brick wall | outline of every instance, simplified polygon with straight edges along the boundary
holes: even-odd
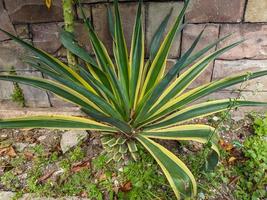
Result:
[[[201,49],[207,44],[221,37],[233,32],[234,34],[229,40],[221,43],[209,52],[243,38],[247,39],[243,44],[224,54],[213,63],[209,65],[208,69],[204,73],[191,87],[225,77],[234,73],[238,73],[249,70],[260,70],[267,69],[267,0],[192,0],[189,8],[186,14],[185,19],[188,23],[182,34],[177,36],[169,56],[168,65],[172,65],[181,54],[185,52],[199,32],[206,26],[203,36],[196,49]],[[0,0],[0,27],[25,39],[32,43],[37,47],[47,51],[56,56],[65,59],[66,53],[59,41],[59,31],[63,23],[61,0],[53,0],[53,5],[49,11],[45,6],[43,0]],[[146,44],[148,48],[151,38],[162,19],[168,14],[172,7],[173,10],[170,22],[174,22],[173,21],[183,5],[183,1],[144,1],[143,10]],[[44,76],[39,72],[35,71],[28,66],[22,63],[20,58],[28,52],[12,41],[0,32],[0,73],[7,73],[13,65],[19,74],[24,74],[36,76]],[[82,0],[86,13],[93,21],[94,26],[100,37],[111,51],[112,44],[108,31],[106,7],[108,2],[105,0]],[[59,100],[49,93],[44,92],[25,86],[22,87],[26,98],[26,105],[30,107],[48,107],[53,106],[57,107],[69,105]],[[137,5],[136,1],[123,0],[121,4],[122,20],[126,35],[126,40],[129,48],[136,9]],[[267,101],[267,77],[251,81],[242,95],[251,99],[256,100]],[[91,52],[91,48],[86,33],[81,21],[79,12],[76,12],[76,35],[78,40]],[[11,105],[10,96],[12,92],[13,83],[0,82],[0,106]],[[235,88],[232,88],[215,94],[208,98],[234,97],[236,93],[231,91]]]

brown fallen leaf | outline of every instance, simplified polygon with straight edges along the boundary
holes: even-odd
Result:
[[[39,183],[43,183],[44,182],[54,174],[56,170],[51,170],[53,171],[50,171],[45,174],[39,178],[37,182]]]
[[[228,160],[229,163],[233,163],[237,158],[232,156],[232,158],[231,156]]]
[[[84,169],[89,169],[90,167],[90,161],[88,160],[86,161],[84,161],[76,163],[72,166],[71,171],[71,172],[75,173],[80,171]]]
[[[16,153],[13,147],[11,146],[10,146],[0,149],[0,156],[5,156],[6,155],[10,157],[16,157],[17,154]]]
[[[27,160],[32,160],[34,158],[34,154],[30,152],[24,152],[24,155]]]
[[[132,183],[129,181],[125,183],[120,187],[121,192],[122,191],[123,192],[127,192],[131,190],[132,188]]]
[[[230,151],[235,147],[230,143],[228,143],[221,139],[220,141],[219,139],[219,145],[226,151]]]

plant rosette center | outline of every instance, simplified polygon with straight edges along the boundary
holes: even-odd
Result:
[[[102,136],[101,138],[101,142],[103,147],[107,154],[108,159],[108,163],[109,162],[113,160],[116,162],[119,162],[123,160],[124,160],[130,156],[132,158],[136,161],[138,159],[137,148],[135,137],[138,132],[139,131],[132,131],[131,135],[120,132],[116,134],[107,134]]]

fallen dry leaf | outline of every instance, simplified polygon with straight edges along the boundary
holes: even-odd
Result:
[[[75,173],[80,171],[84,169],[89,169],[90,167],[90,161],[86,160],[88,161],[85,161],[79,162],[73,165],[71,169],[71,172]]]
[[[233,163],[237,158],[232,156],[232,158],[231,156],[228,160],[229,163]]]
[[[24,152],[24,155],[27,160],[32,160],[34,158],[34,154],[30,152]]]
[[[219,139],[219,145],[226,151],[230,151],[235,147],[230,143],[228,143],[221,139],[220,141]]]
[[[6,155],[10,157],[16,157],[17,154],[16,153],[13,147],[11,146],[10,146],[0,149],[0,156],[5,156]]]
[[[55,172],[57,170],[53,170],[51,171],[50,171],[45,174],[38,179],[38,183],[42,183],[52,176]]]
[[[125,183],[120,187],[121,192],[122,191],[123,192],[127,192],[131,190],[132,188],[132,183],[129,181]]]

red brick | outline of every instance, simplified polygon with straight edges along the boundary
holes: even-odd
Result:
[[[190,6],[186,15],[186,21],[195,23],[210,22],[239,22],[242,20],[245,3],[245,0],[192,0]]]
[[[233,43],[242,39],[246,39],[243,43],[229,51],[223,54],[220,58],[225,59],[241,59],[245,58],[254,59],[267,59],[267,25],[261,24],[226,24],[221,26],[220,37],[224,36],[230,33],[234,33],[235,34],[228,39],[223,42],[220,43],[219,46],[220,47]]]

